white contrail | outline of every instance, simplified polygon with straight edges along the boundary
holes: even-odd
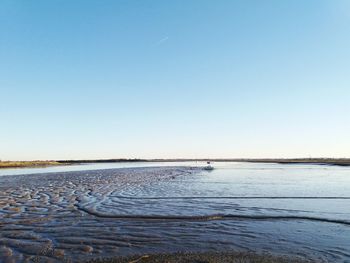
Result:
[[[170,38],[167,36],[161,39],[157,42],[156,41],[155,46],[158,46],[162,44],[168,40]]]

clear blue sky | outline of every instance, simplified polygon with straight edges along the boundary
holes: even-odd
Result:
[[[261,157],[298,157],[311,156],[350,157],[350,1],[344,0],[276,0],[164,1],[52,0],[1,0],[0,8],[0,159],[57,159],[92,158]]]

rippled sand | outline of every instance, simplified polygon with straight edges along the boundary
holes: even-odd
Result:
[[[8,176],[0,177],[0,262],[75,262],[101,258],[116,257],[150,253],[172,253],[180,251],[254,251],[259,253],[270,252],[276,254],[291,255],[324,262],[347,262],[350,258],[350,230],[348,216],[348,197],[341,195],[335,199],[325,199],[319,195],[316,199],[283,198],[288,190],[292,193],[304,192],[304,188],[297,189],[289,184],[287,188],[282,186],[270,188],[279,192],[278,199],[270,198],[271,190],[266,191],[260,179],[252,181],[251,178],[261,178],[266,170],[260,171],[253,176],[244,174],[244,170],[235,171],[217,170],[212,173],[204,172],[197,168],[184,167],[111,169],[105,170]],[[283,177],[282,182],[296,179],[292,177]],[[273,175],[270,180],[276,182],[277,175]],[[260,194],[264,199],[256,198],[256,194]]]
[[[177,177],[196,172],[196,169],[186,168],[146,168],[142,169],[122,169],[81,172],[57,173],[0,177],[0,259],[10,261],[27,261],[36,260],[59,261],[63,260],[70,261],[81,260],[101,255],[118,255],[119,248],[124,247],[130,248],[135,247],[145,239],[149,242],[157,241],[157,237],[144,236],[141,232],[135,235],[135,231],[128,236],[128,229],[121,229],[121,224],[91,215],[86,207],[94,211],[94,205],[98,204],[112,192],[117,191],[121,194],[126,191],[136,194],[139,189],[160,180],[171,180]]]

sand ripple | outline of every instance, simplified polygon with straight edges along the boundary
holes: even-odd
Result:
[[[0,261],[29,262],[74,262],[102,256],[116,256],[156,252],[172,252],[188,250],[207,250],[211,251],[236,249],[281,252],[311,258],[339,261],[350,258],[350,251],[346,246],[350,241],[350,231],[346,215],[337,214],[334,218],[307,210],[268,206],[264,203],[258,204],[259,200],[245,200],[241,197],[213,195],[209,197],[206,192],[199,189],[193,189],[189,182],[201,176],[199,169],[186,167],[154,168],[134,168],[13,176],[0,177]],[[332,222],[325,228],[320,228],[320,222]],[[336,202],[349,202],[346,198],[329,201]]]

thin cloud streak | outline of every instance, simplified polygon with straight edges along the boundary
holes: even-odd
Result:
[[[169,38],[167,35],[166,37],[165,37],[161,39],[153,45],[158,46],[159,46],[163,44],[170,39]]]

